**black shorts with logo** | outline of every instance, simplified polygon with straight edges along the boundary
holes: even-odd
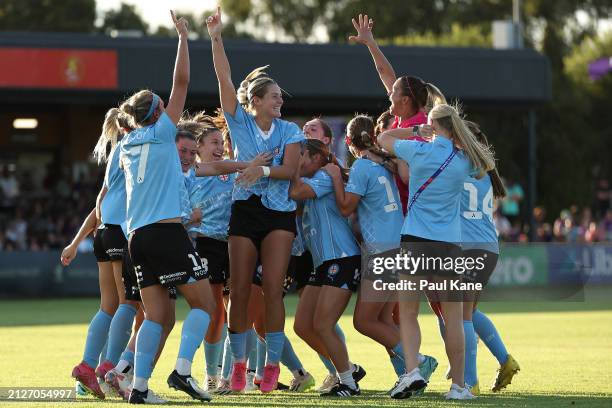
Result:
[[[129,251],[134,267],[139,288],[142,289],[149,286],[159,284],[165,287],[172,287],[208,278],[208,272],[197,252],[193,246],[183,226],[178,223],[155,223],[139,228],[130,234],[129,243]]]
[[[202,260],[203,265],[207,267],[210,281],[211,284],[225,284],[229,278],[229,262],[228,243],[224,241],[220,241],[209,237],[196,237],[196,250]]]
[[[299,290],[306,286],[309,282],[310,278],[314,271],[314,266],[311,253],[307,249],[302,255],[298,256],[292,256],[292,261],[294,265],[293,270],[293,278],[296,283],[296,290],[300,291]]]
[[[497,265],[499,254],[482,249],[468,249],[463,251],[463,255],[465,258],[478,259],[483,267],[481,268],[475,265],[472,269],[466,270],[462,279],[466,282],[481,283],[484,289]]]
[[[97,230],[94,239],[94,252],[97,262],[105,262],[122,260],[125,246],[127,241],[123,232],[119,225],[111,224],[105,224],[105,226]]]
[[[127,241],[124,250],[124,255],[122,265],[122,279],[124,286],[126,300],[141,302],[142,301],[135,271],[129,253]],[[170,299],[177,300],[177,294],[176,287],[169,287],[168,290]]]
[[[231,215],[229,225],[229,236],[243,236],[251,239],[259,251],[261,243],[268,233],[275,230],[286,230],[296,235],[295,211],[288,212],[272,210],[265,207],[261,202],[261,197],[252,194],[247,200],[237,200],[232,204]]]
[[[445,264],[449,260],[461,257],[463,253],[461,247],[453,243],[448,242],[431,240],[411,235],[402,235],[401,240],[401,251],[407,253],[414,258],[429,259],[432,261],[425,263],[426,267],[422,267],[412,273],[403,270],[399,270],[399,274],[410,274],[418,276],[435,276],[447,278],[461,278],[461,275],[457,273],[454,269],[445,269],[442,260]]]
[[[292,274],[293,262],[291,258],[288,268],[283,284],[283,295],[286,295],[290,290],[294,282]],[[262,287],[263,283],[263,270],[262,266],[259,261],[253,275],[252,283],[257,286]]]
[[[361,255],[356,255],[347,257],[329,260],[324,262],[316,268],[314,278],[312,282],[309,280],[308,284],[315,286],[331,286],[349,290],[354,292],[358,289],[360,281],[361,259]]]

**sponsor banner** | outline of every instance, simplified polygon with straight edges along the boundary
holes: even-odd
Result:
[[[546,245],[534,244],[527,245],[523,244],[502,244],[500,248],[500,259],[489,281],[489,285],[493,287],[532,286],[544,285],[548,283],[548,273],[549,263],[546,249]]]
[[[97,89],[106,89],[113,90],[118,88],[118,60],[116,51],[112,50],[55,49],[37,48],[0,48],[0,87],[13,88]]]
[[[594,245],[578,244],[552,244],[547,246],[550,267],[549,280],[550,284],[612,284],[612,245],[608,244],[598,244]]]

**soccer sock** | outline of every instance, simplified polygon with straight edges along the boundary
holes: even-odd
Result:
[[[258,351],[259,337],[257,337],[254,347],[251,347],[248,357],[248,365],[247,367],[249,372],[255,372],[257,368],[258,360]]]
[[[400,342],[392,349],[393,354],[390,358],[391,362],[393,366],[394,370],[398,376],[400,376],[405,373],[405,366],[403,350]]]
[[[201,309],[193,308],[188,314],[184,321],[182,330],[178,356],[175,368],[179,375],[191,375],[191,363],[197,349],[202,342],[210,321],[208,313]]]
[[[337,334],[340,338],[342,342],[346,344],[346,338],[344,333],[338,323],[336,323],[335,328],[335,330]]]
[[[137,311],[136,308],[129,304],[120,304],[115,314],[112,319],[109,330],[108,339],[108,346],[106,354],[106,359],[116,365],[122,352],[125,348],[130,338],[133,320]]]
[[[474,328],[472,321],[464,320],[463,324],[465,340],[465,357],[464,378],[465,384],[474,385],[478,382],[477,369],[477,343]]]
[[[108,344],[108,339],[107,339],[98,357],[98,366],[102,364],[105,361],[107,352]],[[112,323],[112,320],[111,321]]]
[[[245,361],[246,357],[246,344],[248,333],[247,331],[240,333],[234,333],[230,331],[228,334],[230,340],[230,344],[231,352],[234,362]]]
[[[302,364],[295,352],[290,341],[285,335],[283,347],[281,357],[281,361],[290,371],[294,372],[298,370],[303,368]]]
[[[130,370],[128,368],[133,367],[134,363],[134,352],[130,350],[126,349],[121,355],[120,359],[115,368],[116,370],[120,372],[125,373]]]
[[[91,368],[96,368],[99,357],[105,345],[106,339],[107,341],[109,327],[112,319],[112,316],[99,309],[92,319],[89,326],[84,350],[83,361],[87,363]]]
[[[266,332],[266,355],[267,353],[266,361],[266,365],[278,365],[280,360],[284,345],[285,341],[285,335],[283,331],[278,332]]]
[[[223,359],[222,368],[222,374],[221,374],[224,379],[228,379],[232,368],[232,355],[229,334],[224,341]]]
[[[504,364],[507,361],[508,353],[504,344],[495,326],[487,316],[478,310],[474,310],[472,320],[475,331],[498,361],[500,365]]]
[[[425,362],[425,356],[423,354],[419,353],[417,355],[418,363],[419,365]]]
[[[135,361],[134,388],[140,391],[146,391],[148,388],[148,380],[151,376],[153,368],[153,362],[159,346],[162,332],[162,326],[155,322],[145,319],[142,324],[137,335],[136,344]]]
[[[214,343],[209,343],[204,340],[204,350],[206,366],[206,373],[208,377],[213,377],[217,376],[217,369],[220,359],[224,344],[223,340],[219,340],[218,342]]]
[[[336,370],[335,367],[330,359],[327,358],[320,354],[318,355],[321,361],[328,371],[328,372],[330,375],[334,375],[336,374]]]
[[[247,358],[251,354],[253,350],[256,350],[257,339],[258,337],[257,333],[254,329],[250,329],[252,330],[247,331],[246,342],[246,351],[245,355]]]
[[[353,389],[356,389],[357,387],[354,380],[353,375],[353,371],[354,370],[350,369],[346,371],[338,374],[340,379],[340,383],[344,384]]]
[[[258,337],[257,342],[257,357],[256,374],[256,378],[260,379],[263,375],[263,373],[266,357],[266,343],[265,339]]]

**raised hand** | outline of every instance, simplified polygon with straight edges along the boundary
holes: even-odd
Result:
[[[357,32],[357,36],[353,35],[349,37],[349,40],[357,42],[361,44],[367,45],[374,42],[374,38],[372,32],[373,24],[373,20],[366,15],[359,14],[357,21],[354,17],[352,20],[352,23],[355,28]]]
[[[187,36],[188,34],[188,24],[187,20],[183,17],[182,17],[177,20],[175,13],[172,9],[170,13],[177,32],[180,35]]]
[[[430,125],[424,124],[419,126],[419,136],[420,136],[427,139],[431,139],[433,136],[433,129]]]
[[[206,24],[208,32],[211,38],[217,35],[221,34],[222,29],[221,12],[220,7],[217,7],[216,14],[210,16],[206,18]]]

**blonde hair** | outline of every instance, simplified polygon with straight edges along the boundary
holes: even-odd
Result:
[[[441,104],[433,107],[429,114],[430,119],[437,121],[442,127],[450,131],[452,137],[456,143],[460,145],[469,159],[473,166],[479,169],[481,174],[493,170],[495,166],[494,154],[489,146],[479,142],[466,123],[461,117],[459,108],[452,107],[446,104]]]
[[[265,69],[269,68],[269,64],[265,66],[256,68],[250,73],[246,77],[241,83],[236,92],[238,102],[245,108],[250,109],[252,100],[254,96],[261,98],[265,96],[268,86],[271,85],[277,84],[275,80],[268,76]]]
[[[427,100],[425,107],[425,112],[430,112],[433,107],[439,105],[443,104],[447,104],[446,98],[439,89],[434,85],[430,83],[426,83],[425,85],[428,93]]]
[[[138,126],[143,126],[151,122],[157,107],[154,107],[153,114],[147,117],[152,104],[155,99],[153,91],[147,90],[141,90],[133,95],[120,105],[119,109],[129,116],[132,129]]]
[[[132,129],[125,115],[117,108],[111,108],[106,113],[102,128],[102,131],[100,136],[93,151],[93,156],[99,165],[100,164],[107,161],[108,157],[108,152],[113,150],[116,146],[122,134],[122,129]],[[110,143],[110,150],[108,148]]]

